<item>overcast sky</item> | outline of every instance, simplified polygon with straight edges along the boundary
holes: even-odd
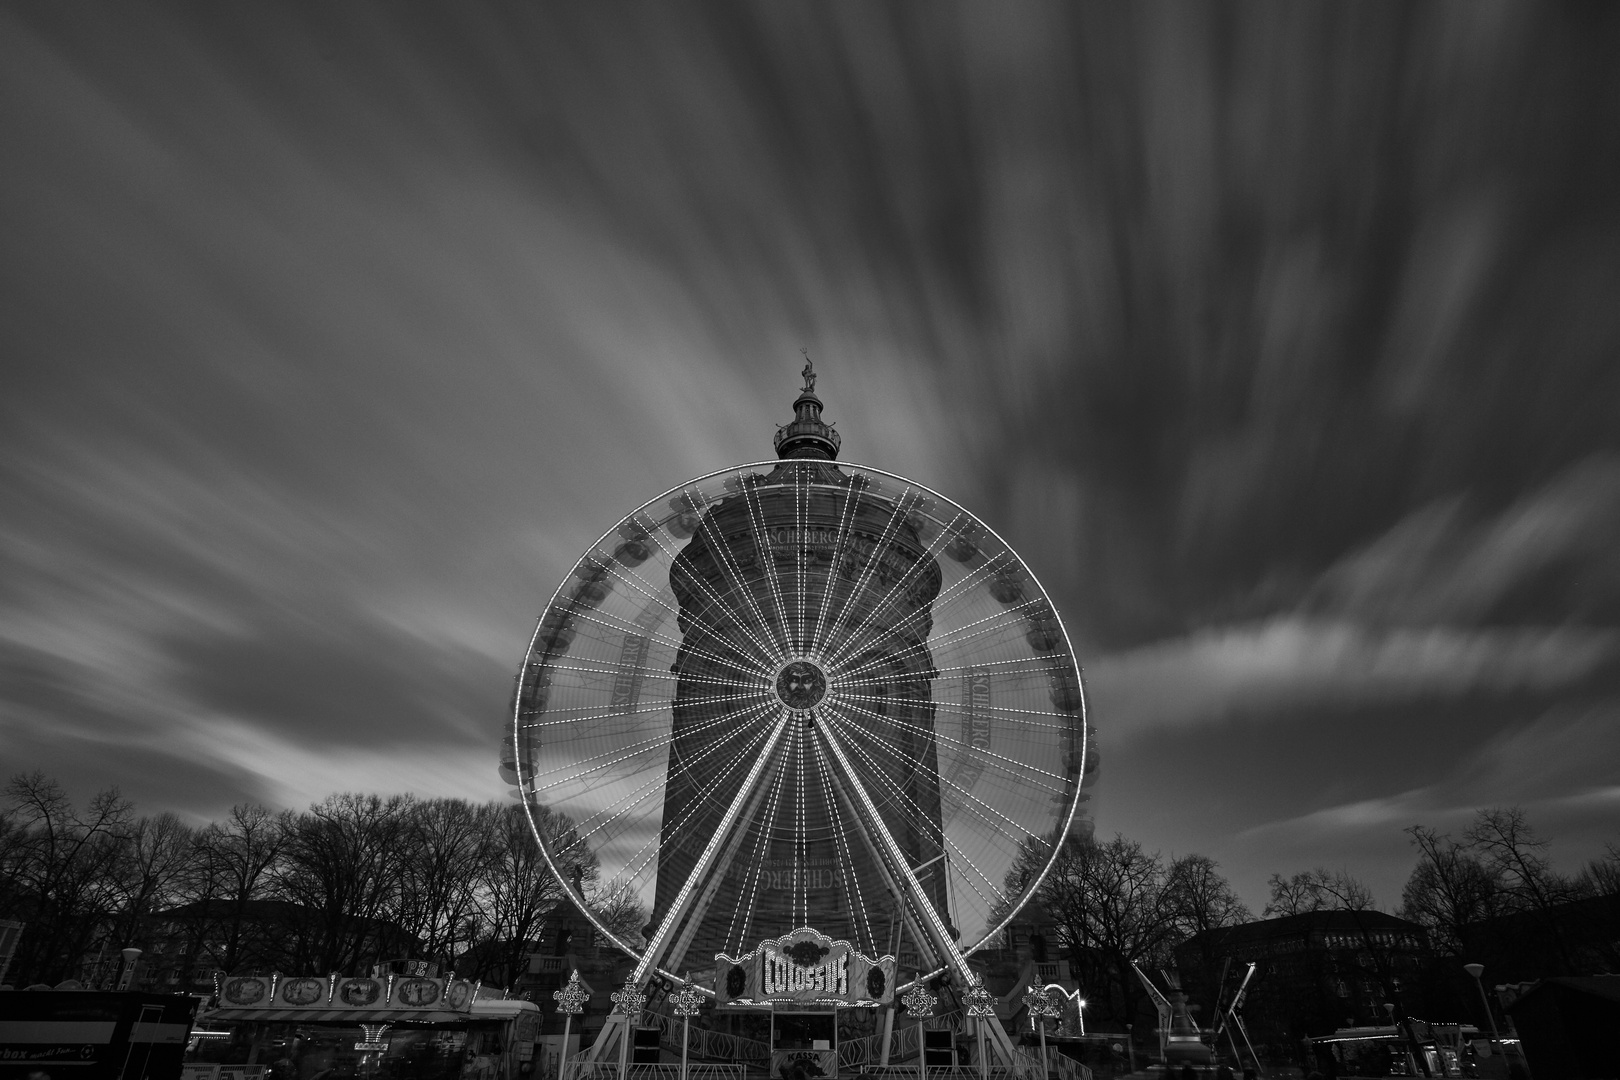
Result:
[[[0,769],[44,769],[81,797],[115,783],[143,809],[210,818],[243,799],[298,807],[340,788],[494,798],[501,714],[534,619],[573,560],[624,513],[690,476],[769,456],[809,348],[847,459],[905,474],[948,493],[1008,536],[1053,593],[1082,654],[1101,738],[1098,832],[1216,858],[1258,912],[1267,875],[1322,864],[1359,874],[1391,909],[1413,861],[1403,827],[1461,828],[1476,806],[1523,804],[1567,871],[1620,837],[1620,55],[1620,8],[1545,4],[1107,4],[347,4],[5,4],[0,25]]]

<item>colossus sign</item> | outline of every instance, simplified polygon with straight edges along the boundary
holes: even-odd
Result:
[[[813,929],[802,928],[782,937],[765,941],[758,948],[739,957],[717,954],[717,1000],[719,1004],[823,1004],[876,1007],[892,1000],[896,961],[892,955],[874,958],[862,954],[847,941],[833,939]]]

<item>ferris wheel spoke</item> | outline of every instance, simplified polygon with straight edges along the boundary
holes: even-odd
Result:
[[[592,614],[578,612],[575,617],[591,625],[598,626],[616,634],[636,635],[680,653],[683,649],[688,653],[709,661],[719,666],[750,675],[754,674],[759,664],[739,651],[729,656],[673,639],[648,628],[633,620],[622,618],[599,610]],[[611,647],[612,641],[603,642]]]
[[[892,539],[904,519],[906,498],[910,491],[909,486],[899,499],[892,501],[888,519],[884,524],[870,556],[857,575],[853,586],[846,596],[832,625],[836,626],[845,619],[856,598],[862,596],[880,566],[884,565],[883,555],[888,551]],[[887,605],[887,596],[874,607],[874,611],[883,610]],[[869,498],[865,500],[869,505],[879,500]]]
[[[764,861],[770,837],[775,830],[782,789],[786,786],[783,770],[776,770],[772,778],[763,824],[752,822],[755,832],[753,853],[750,863],[751,869],[747,875],[747,899],[734,908],[725,940],[728,950],[741,954],[743,950],[742,943],[751,928],[760,883],[764,876]],[[737,923],[741,918],[741,928]]]
[[[580,657],[569,663],[554,663],[549,665],[553,670],[569,672],[585,677],[606,679],[605,686],[625,673],[624,665],[609,661],[590,661]],[[673,685],[680,682],[695,683],[707,686],[732,688],[737,685],[735,681],[716,676],[700,675],[693,673],[678,673],[649,669],[638,665],[634,670],[636,677]],[[759,675],[751,673],[758,686],[763,687],[767,685]]]
[[[718,639],[738,648],[739,655],[745,656],[761,668],[770,666],[774,658],[770,650],[751,629],[746,615],[725,602],[699,574],[689,574],[686,578],[704,597],[712,609],[721,613],[747,638],[753,649],[743,650],[740,643],[725,631],[725,624],[717,624],[706,618],[708,612],[700,609],[692,614],[693,622],[704,628],[710,640]]]
[[[1008,616],[1017,614],[1009,609],[1002,609],[991,613],[948,631],[931,635],[927,643],[930,653],[934,655],[959,649],[963,645],[993,633],[1017,629]],[[859,666],[843,670],[839,674],[849,677],[859,676],[876,661],[869,660]],[[947,605],[937,604],[933,613],[936,617]],[[1039,606],[1033,600],[1028,606]],[[861,642],[862,648],[871,642]]]
[[[942,789],[949,788],[961,796],[960,804],[963,809],[968,809],[988,825],[1002,831],[1003,835],[1020,837],[1028,830],[1026,826],[993,808],[970,789],[956,783],[942,775],[939,779]],[[871,759],[866,742],[859,741],[860,729],[845,716],[838,715],[837,720],[840,726],[849,728],[853,739],[852,744],[857,753],[861,754],[882,774],[881,766]],[[886,740],[872,740],[869,744],[899,763],[904,763],[904,759]]]
[[[925,567],[937,565],[937,558],[945,546],[948,529],[942,529],[926,544],[922,557],[911,564],[890,586],[887,592],[855,626],[851,627],[845,637],[827,658],[828,667],[837,667],[846,656],[856,654],[880,637],[876,634],[868,629],[878,625],[877,621],[880,615],[890,609],[894,597],[910,586],[914,576],[921,574]],[[882,628],[885,634],[891,634],[910,623],[919,622],[926,616],[931,618],[938,597],[935,601],[904,614],[897,623]],[[905,495],[896,505],[896,517],[911,513],[905,508]],[[961,521],[961,514],[952,519],[952,527]]]
[[[855,512],[861,500],[859,485],[852,476],[844,490],[845,497],[833,546],[832,556],[826,569],[826,582],[818,609],[816,628],[808,644],[812,651],[819,651],[824,643],[823,632],[826,626],[826,619],[837,587],[838,569],[847,546],[847,538],[852,535]]]
[[[680,615],[679,609],[664,598],[668,586],[657,586],[636,573],[631,572],[625,582],[663,613],[660,620],[673,614],[678,623]],[[740,649],[735,649],[735,657],[727,657],[722,654],[713,654],[693,646],[690,633],[686,633],[687,640],[676,642],[677,651],[681,649],[711,657],[717,661],[729,663],[742,661],[745,670],[751,664],[756,665],[761,663],[761,656],[751,656]],[[729,607],[721,596],[713,591],[701,577],[692,581],[694,585],[703,590],[713,606],[725,611],[736,623],[742,623],[742,615]],[[676,554],[664,541],[663,536],[657,536],[658,546],[670,558],[662,564],[667,568],[673,568],[676,561]],[[710,635],[711,640],[721,640],[735,647],[735,643],[721,633],[715,632]],[[705,623],[706,627],[711,627],[711,623]],[[632,582],[629,578],[636,578]]]
[[[806,482],[808,469],[798,468],[793,471],[795,526],[795,545],[796,549],[794,563],[795,585],[795,620],[793,649],[797,654],[809,648],[806,633],[807,613],[805,609],[806,585],[806,565],[810,557],[808,509],[810,485]]]
[[[829,773],[839,783],[844,784],[866,815],[869,835],[880,843],[889,862],[900,879],[908,900],[919,916],[927,920],[928,929],[932,931],[930,944],[959,972],[966,972],[966,964],[940,914],[928,900],[927,895],[900,846],[884,822],[880,812],[830,725],[818,724],[815,728],[836,761],[839,769]]]
[[[947,845],[959,858],[944,860],[949,872],[954,875],[954,879],[973,892],[985,908],[992,909],[1012,898],[1005,890],[996,886],[987,873],[953,840],[947,839]],[[958,864],[964,864],[973,870],[972,876],[958,869]],[[975,879],[981,880],[989,891],[988,894],[976,884]]]
[[[673,926],[687,915],[687,901],[700,883],[723,842],[727,839],[744,808],[753,797],[761,774],[772,757],[790,718],[790,713],[783,708],[771,729],[763,748],[751,764],[749,774],[740,787],[702,852],[693,865],[684,884],[674,898],[667,913],[651,939],[632,977],[637,984],[644,980],[647,970],[662,958],[660,948]]]
[[[966,706],[959,702],[946,699],[934,702],[936,710],[956,715],[987,715],[996,718],[999,722],[1034,731],[1047,731],[1057,733],[1077,732],[1080,727],[1080,717],[1076,714],[1053,710],[1031,709],[992,704]]]
[[[708,600],[708,610],[718,610],[746,635],[755,648],[755,652],[744,649],[724,629],[724,623],[714,623],[707,619],[705,608],[689,613],[689,619],[702,633],[694,633],[690,627],[679,647],[696,656],[709,656],[719,662],[738,665],[740,670],[753,670],[760,673],[774,666],[774,654],[748,628],[744,612],[731,606],[710,586],[701,573],[686,577]],[[728,657],[693,644],[693,640],[720,641],[734,651],[734,656]],[[666,609],[673,610],[662,598],[658,600]]]
[[[581,758],[571,758],[566,765],[576,770],[543,785],[536,783],[543,776],[550,775],[552,771],[531,771],[531,780],[536,782],[533,790],[537,793],[551,789],[571,781],[580,781],[599,773],[603,770],[645,754],[664,751],[674,739],[674,731],[666,731],[658,736],[640,741],[627,747],[620,746]],[[718,717],[696,730],[700,732],[709,727],[728,726],[728,722],[743,717],[749,710],[745,705]],[[718,746],[723,740],[716,740]]]
[[[931,604],[919,607],[905,615],[892,625],[883,627],[883,634],[852,635],[839,653],[840,659],[859,653],[886,636],[895,636],[912,629],[922,629],[925,624],[937,625],[941,614],[956,602],[972,596],[972,587],[990,579],[992,572],[987,563],[943,590]],[[930,635],[928,644],[932,647],[935,641],[949,639],[949,633],[943,635]],[[942,539],[946,533],[942,532],[938,539]]]
[[[770,635],[770,626],[751,588],[745,580],[726,539],[716,522],[715,512],[704,514],[698,529],[698,537],[705,537],[709,552],[717,559],[724,577],[728,579],[734,592],[740,596],[743,603],[752,614],[752,624],[740,609],[731,612],[738,626],[759,648],[762,661],[768,662],[783,651],[786,643],[767,644],[758,634]],[[739,477],[740,486],[744,487],[753,481],[750,476]],[[764,552],[757,552],[758,558],[764,558]],[[702,578],[699,574],[693,576],[693,581]]]
[[[871,770],[867,775],[868,781],[880,785],[886,805],[894,808],[897,816],[904,820],[908,831],[935,845],[943,844],[944,838],[942,828],[932,815],[888,775],[885,766],[876,760],[859,737],[862,733],[845,717],[839,716],[832,720],[834,725],[848,729],[846,734],[852,736],[848,749],[859,757]],[[890,761],[896,764],[910,766],[910,760],[883,740],[872,740],[873,744],[884,748]]]
[[[542,732],[550,728],[564,729],[576,726],[582,721],[604,719],[618,716],[657,717],[672,713],[673,701],[659,699],[645,704],[624,705],[582,706],[556,706],[545,709],[548,719],[524,719],[519,722],[519,731]],[[740,696],[766,699],[765,693],[761,691],[752,694],[736,694],[690,695],[680,698],[682,706],[698,706],[736,702]],[[590,737],[598,736],[600,732],[592,731]]]
[[[963,756],[981,760],[987,768],[1003,767],[1020,776],[1036,775],[1066,783],[1066,777],[975,745],[971,742],[945,734],[934,727],[879,714],[850,700],[847,696],[840,696],[840,704],[869,719],[886,721],[896,727],[956,748]],[[1058,790],[1047,786],[1037,784],[1031,785],[1049,791]]]
[[[970,705],[949,699],[934,699],[929,702],[936,714],[966,718],[982,717],[996,720],[1000,726],[1026,732],[1060,734],[1078,734],[1080,728],[1079,715],[1047,710],[1030,709],[974,703]],[[887,695],[841,691],[839,699],[855,703],[864,709],[874,709],[877,705],[892,703],[895,699]],[[885,685],[874,681],[873,688]]]
[[[728,743],[715,743],[702,757],[725,752],[725,766],[707,784],[699,788],[683,816],[672,824],[666,823],[664,831],[678,842],[685,839],[688,826],[703,808],[726,788],[728,782],[739,774],[750,760],[748,755],[769,733],[769,728],[759,727],[752,738],[740,749]],[[653,856],[661,853],[663,842],[659,835],[654,835],[636,857],[627,861],[627,872],[633,869],[637,874],[649,864]],[[641,863],[636,861],[644,855]]]
[[[835,850],[838,854],[845,896],[848,901],[851,914],[851,924],[858,932],[857,941],[874,955],[879,954],[871,923],[871,916],[856,868],[856,860],[845,826],[844,816],[837,813],[829,813],[833,826]],[[831,766],[820,743],[814,745],[818,760],[817,774],[821,781],[823,802],[830,808],[837,804],[829,773]]]
[[[786,606],[777,572],[774,548],[759,505],[759,489],[761,485],[744,483],[741,487],[758,558],[764,566],[767,586],[777,617],[776,629],[781,630],[777,642],[780,652],[786,654],[794,651],[793,636],[789,627]],[[760,609],[761,619],[767,629],[771,628]]]

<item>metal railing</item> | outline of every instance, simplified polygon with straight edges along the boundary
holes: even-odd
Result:
[[[1061,1080],[1092,1080],[1092,1074],[1089,1068],[1071,1058],[1052,1049],[1048,1049],[1046,1066],[1050,1074],[1054,1074]],[[1028,1071],[1029,1075],[1039,1077],[1043,1074],[1040,1052],[1021,1046],[1016,1048],[1016,1052],[1022,1064]]]
[[[731,1063],[749,1063],[768,1064],[770,1057],[770,1048],[767,1043],[705,1028],[691,1027],[688,1048],[688,1058]],[[660,1027],[660,1046],[677,1054],[681,1052],[684,1023],[678,1018],[658,1013],[647,1013],[643,1021]]]
[[[692,1062],[687,1067],[688,1080],[745,1080],[748,1067],[740,1063],[702,1063]],[[562,1080],[619,1080],[619,1066],[617,1062],[570,1062],[565,1067]],[[655,1064],[628,1064],[628,1080],[681,1080],[681,1067],[678,1063],[672,1064],[659,1063]]]
[[[882,1032],[869,1036],[841,1042],[837,1051],[840,1070],[859,1069],[874,1073],[882,1059]],[[918,1041],[916,1022],[897,1021],[892,1032],[889,1057],[891,1061],[913,1058],[917,1055]],[[927,1019],[924,1025],[927,1030],[949,1030],[959,1036],[962,1032],[962,1018],[960,1010]],[[914,1065],[909,1067],[909,1075],[915,1077],[917,1071]]]

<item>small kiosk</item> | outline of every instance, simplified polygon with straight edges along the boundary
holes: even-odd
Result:
[[[881,1008],[893,1000],[896,962],[895,956],[867,957],[846,941],[833,939],[808,926],[767,942],[739,957],[717,956],[716,997],[718,1007],[758,1007],[771,1009],[771,1075],[791,1075],[796,1065],[810,1078],[833,1077],[838,1073],[837,1010],[841,1008]]]
[[[795,1066],[801,1067],[809,1078],[835,1077],[838,1071],[837,1016],[834,1006],[813,1010],[773,1007],[770,1068],[773,1076],[791,1075]]]
[[[198,1017],[213,1038],[200,1041],[188,1057],[187,1080],[523,1080],[534,1071],[534,1044],[539,1032],[540,1009],[532,1002],[483,997],[475,984],[464,980],[410,976],[342,977],[271,976],[233,976],[222,980],[219,1007]]]

